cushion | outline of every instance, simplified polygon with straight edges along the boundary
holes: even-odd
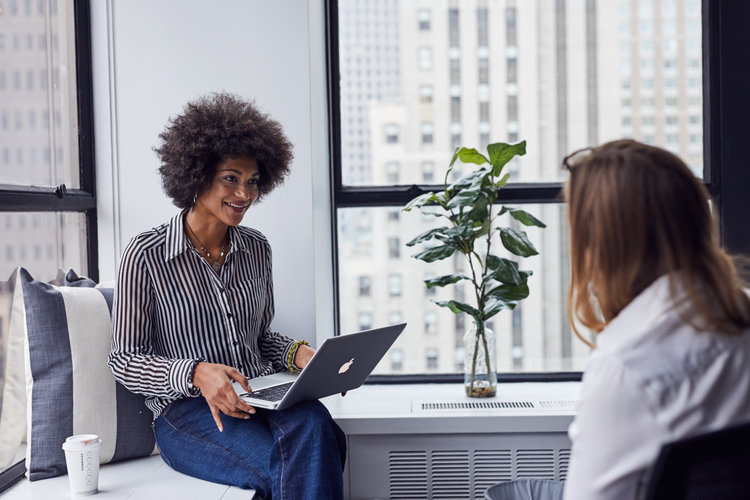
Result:
[[[26,463],[28,478],[33,481],[66,473],[65,457],[61,445],[69,435],[87,433],[98,434],[102,440],[101,464],[155,453],[155,442],[151,425],[152,415],[145,405],[144,396],[134,394],[115,381],[107,363],[111,342],[111,313],[113,288],[96,287],[92,280],[68,273],[62,287],[34,280],[26,269],[19,268],[16,286],[22,290],[27,409],[27,450]]]

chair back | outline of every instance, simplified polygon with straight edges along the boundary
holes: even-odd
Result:
[[[696,500],[744,500],[750,498],[750,422],[669,443],[663,446],[653,468],[645,499]]]

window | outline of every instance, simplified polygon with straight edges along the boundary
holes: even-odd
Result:
[[[371,292],[371,276],[359,276],[359,296],[363,297],[370,296]]]
[[[523,303],[523,313],[500,312],[493,326],[500,340],[507,331],[509,349],[498,349],[501,375],[582,371],[589,350],[571,335],[565,316],[567,250],[564,246],[565,211],[558,194],[565,177],[559,166],[560,159],[574,149],[623,137],[633,137],[672,149],[702,177],[713,194],[721,194],[718,213],[725,241],[750,254],[748,228],[739,202],[741,182],[726,183],[728,178],[750,175],[740,159],[750,157],[750,142],[739,139],[746,126],[740,117],[750,114],[742,88],[748,88],[748,50],[739,40],[743,33],[742,25],[718,28],[696,14],[692,18],[714,34],[703,54],[686,37],[701,43],[701,34],[680,34],[689,14],[677,0],[596,2],[596,9],[566,10],[563,17],[554,9],[540,9],[535,16],[522,16],[516,6],[457,0],[444,9],[432,8],[430,26],[438,41],[448,44],[448,53],[436,52],[429,78],[414,65],[395,76],[398,87],[407,93],[370,104],[383,108],[380,121],[371,116],[376,128],[390,121],[401,126],[397,148],[384,153],[374,141],[370,155],[381,160],[399,158],[402,186],[388,183],[385,172],[375,175],[369,186],[338,181],[334,188],[333,200],[338,217],[364,210],[372,223],[368,230],[357,230],[337,240],[338,309],[357,310],[358,296],[346,293],[363,269],[377,269],[372,289],[384,291],[373,317],[384,317],[392,309],[402,310],[409,326],[403,335],[401,375],[427,373],[426,348],[436,345],[433,370],[450,371],[459,369],[455,339],[466,331],[464,316],[443,320],[444,311],[430,300],[449,300],[461,293],[456,287],[426,289],[423,278],[456,271],[452,258],[432,266],[410,258],[417,251],[404,243],[441,222],[428,215],[402,212],[399,222],[389,221],[389,210],[402,207],[418,193],[429,191],[429,184],[441,184],[457,138],[462,146],[479,148],[488,142],[521,140],[537,136],[540,129],[549,140],[527,143],[527,154],[514,164],[506,193],[514,202],[549,224],[544,235],[529,232],[529,238],[540,245],[541,258],[532,263],[531,294]],[[543,35],[539,26],[566,26],[569,34],[582,28],[613,36],[585,38],[586,32],[576,34],[585,43],[554,46],[540,59],[536,43]],[[479,48],[479,9],[487,7],[487,56],[504,80],[493,84],[481,83],[474,67],[485,55]],[[397,42],[399,54],[417,54],[426,39],[408,11]],[[725,19],[747,19],[750,7],[746,2],[707,2],[704,10]],[[709,123],[722,118],[721,134],[710,137],[701,133],[708,122],[701,110],[726,111]],[[748,154],[723,158],[725,148],[716,147],[727,131],[736,139],[735,146]],[[348,102],[364,91],[332,84],[332,101]],[[710,81],[732,95],[709,102],[701,81]],[[429,310],[437,313],[436,332],[426,343],[424,329],[419,327]],[[389,259],[388,237],[400,236],[402,258]],[[373,47],[386,42],[362,36],[339,43]],[[332,155],[333,168],[340,172],[349,167],[348,158]],[[430,105],[424,107],[421,86],[430,83]],[[678,28],[673,36],[662,32],[666,18]],[[381,2],[365,2],[369,11],[385,8]],[[356,331],[354,321],[339,326],[341,331]],[[722,65],[707,65],[711,55],[722,58]],[[619,75],[626,58],[632,75]],[[459,104],[464,125],[453,117]],[[477,31],[459,33],[463,22]],[[461,63],[472,70],[461,79]],[[341,11],[332,18],[347,22]],[[693,90],[688,91],[689,78],[695,78]],[[466,173],[472,165],[456,165]],[[723,57],[734,62],[725,69]],[[743,85],[729,83],[739,76]],[[342,131],[333,130],[334,143]],[[365,8],[346,2],[347,8]],[[347,61],[340,60],[342,75]],[[709,68],[722,74],[705,74]],[[621,34],[619,24],[628,25]]]
[[[432,47],[420,47],[418,50],[418,67],[423,70],[428,70],[432,69],[433,62],[432,61]]]
[[[400,238],[396,237],[389,237],[388,240],[389,258],[393,259],[397,259],[400,257],[401,245]]]
[[[399,139],[399,125],[392,123],[385,125],[385,130],[386,142],[390,144],[398,143]]]
[[[367,330],[372,328],[372,313],[368,312],[360,312],[358,315],[358,325],[360,331]]]
[[[433,99],[433,86],[430,84],[422,84],[419,88],[420,101],[424,103],[431,103]]]
[[[36,9],[30,10],[29,2],[25,2],[20,16],[17,1],[0,3],[0,69],[0,153],[0,239],[3,243],[0,261],[0,281],[8,279],[14,268],[24,266],[38,280],[49,281],[55,278],[59,269],[73,268],[80,274],[98,280],[96,228],[96,202],[94,186],[92,93],[88,1],[76,0],[61,2],[39,1]],[[0,476],[22,469],[14,450],[1,449]],[[0,325],[7,325],[11,302],[8,288],[0,282]],[[34,40],[53,35],[56,43],[34,46]],[[0,359],[5,359],[4,343],[0,342]],[[8,484],[5,477],[0,477],[0,485]]]
[[[400,163],[396,161],[391,161],[386,163],[385,168],[387,178],[386,180],[388,184],[399,184]]]
[[[421,31],[429,31],[431,27],[431,14],[429,9],[425,8],[422,8],[417,11],[418,29]]]
[[[433,138],[434,126],[432,122],[423,122],[420,127],[421,135],[421,140],[422,144],[432,144]]]
[[[393,348],[390,352],[389,357],[391,365],[391,372],[400,372],[403,368],[403,359],[404,357],[403,350],[399,348]]]
[[[396,297],[401,296],[402,290],[402,282],[401,275],[397,274],[390,274],[388,277],[388,285],[389,295],[392,297]]]
[[[438,368],[438,350],[435,348],[427,348],[425,351],[426,368],[429,372],[429,370],[434,370]]]
[[[429,310],[424,313],[424,333],[427,335],[433,335],[437,334],[437,312],[433,310]]]
[[[434,169],[434,162],[430,161],[421,161],[422,179],[422,184],[431,184],[435,182]]]

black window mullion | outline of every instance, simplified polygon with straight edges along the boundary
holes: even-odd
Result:
[[[436,185],[414,185],[410,186],[388,186],[340,187],[334,194],[336,208],[379,206],[402,206],[415,197],[433,191],[441,191],[444,186]],[[507,185],[499,191],[498,203],[558,203],[562,201],[561,195],[562,183],[537,183],[531,184],[519,183]]]
[[[96,197],[90,193],[80,190],[67,190],[63,193],[62,188],[40,187],[0,186],[0,211],[37,212],[82,212],[96,209]]]

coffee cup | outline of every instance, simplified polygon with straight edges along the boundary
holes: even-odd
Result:
[[[102,443],[100,438],[94,434],[80,434],[68,437],[62,446],[65,455],[69,479],[70,491],[72,495],[91,495],[98,492],[98,481],[101,449]]]

